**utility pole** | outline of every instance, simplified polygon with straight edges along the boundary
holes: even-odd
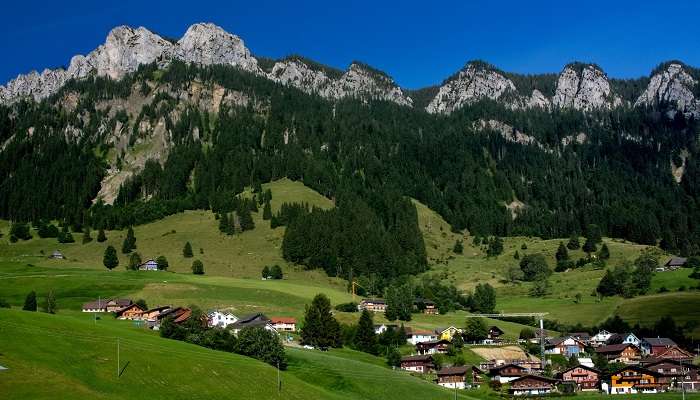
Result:
[[[682,399],[685,400],[685,371],[683,365],[683,359],[681,356],[680,360],[681,374],[682,374],[681,379],[681,385],[682,385],[681,389],[682,395]]]
[[[120,345],[119,338],[117,338],[117,378],[119,378],[120,372]]]
[[[277,378],[278,396],[282,395],[281,394],[281,381],[280,372],[280,368],[279,359],[277,362]]]

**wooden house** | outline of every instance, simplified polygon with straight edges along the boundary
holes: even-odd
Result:
[[[683,349],[676,345],[675,345],[667,349],[656,353],[653,359],[670,359],[680,361],[690,362],[694,359],[695,355],[688,351]]]
[[[488,339],[494,342],[498,342],[501,340],[501,336],[505,333],[500,328],[494,325],[489,328],[488,335],[487,334]]]
[[[171,308],[170,306],[160,306],[158,307],[152,308],[143,312],[142,317],[142,319],[149,321],[157,321],[161,315],[162,314]]]
[[[124,320],[141,320],[143,316],[145,310],[142,309],[138,304],[132,304],[122,309],[117,312],[117,318]]]
[[[405,356],[401,360],[400,368],[404,370],[409,371],[421,373],[426,373],[431,372],[434,368],[434,361],[432,355],[428,354],[423,355],[419,355]]]
[[[551,339],[546,342],[545,347],[545,354],[555,354],[564,356],[568,358],[573,355],[577,356],[585,351],[585,344],[579,340],[570,336],[568,337]]]
[[[129,306],[133,303],[131,299],[113,299],[108,301],[106,305],[106,311],[109,312],[116,312],[124,308]]]
[[[442,339],[437,340],[428,341],[424,342],[420,342],[415,345],[417,353],[422,355],[429,354],[445,354],[450,344],[450,341]]]
[[[655,338],[644,338],[642,339],[640,348],[643,354],[650,357],[657,358],[663,353],[669,349],[673,347],[677,346],[675,342],[669,338],[664,338],[659,337]]]
[[[664,390],[671,389],[680,389],[685,388],[686,391],[700,391],[700,373],[698,367],[691,363],[677,360],[667,359],[661,359],[643,366],[648,370],[653,371],[659,374],[657,381]]]
[[[594,391],[599,389],[601,375],[600,371],[594,368],[582,365],[578,365],[567,369],[561,373],[561,379],[565,382],[571,382],[576,385],[577,390],[582,391]]]
[[[373,312],[382,312],[382,313],[386,311],[386,301],[382,299],[363,299],[358,306],[359,310],[367,310]]]
[[[661,374],[653,371],[642,368],[638,366],[627,366],[611,374],[609,382],[604,382],[600,385],[604,391],[610,394],[625,394],[648,393],[658,393],[661,389],[661,384],[657,381]]]
[[[510,363],[512,364],[507,364],[496,367],[489,370],[489,374],[493,380],[497,381],[501,383],[507,383],[512,381],[518,378],[529,374],[530,372],[526,367],[519,365],[514,364]]]
[[[641,357],[641,351],[635,346],[631,344],[615,344],[611,345],[607,345],[596,348],[595,352],[602,355],[610,362],[629,364],[639,364]]]
[[[525,375],[512,380],[510,383],[509,394],[517,396],[521,395],[530,396],[545,395],[556,391],[556,385],[558,381],[555,379],[537,375]]]
[[[454,389],[464,389],[468,387],[478,387],[480,384],[480,374],[482,371],[473,366],[453,366],[451,367],[445,367],[437,371],[437,384],[444,387]]]
[[[99,313],[107,312],[107,305],[108,299],[100,299],[90,302],[84,303],[82,306],[82,312]]]
[[[413,304],[413,308],[420,311],[424,314],[435,315],[439,314],[439,311],[435,302],[431,300],[422,298],[415,299]]]
[[[675,270],[686,266],[687,264],[687,258],[679,257],[672,257],[671,259],[667,261],[664,265],[666,270]]]
[[[279,332],[296,332],[296,319],[292,317],[271,317],[270,320],[273,328]]]

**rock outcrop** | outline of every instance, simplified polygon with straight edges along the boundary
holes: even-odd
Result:
[[[564,108],[573,108],[578,110],[589,111],[597,109],[611,109],[622,104],[621,98],[613,94],[609,83],[606,74],[598,68],[592,65],[585,65],[578,68],[574,65],[567,65],[560,74],[557,83],[555,94],[552,100],[552,104],[557,107]]]
[[[236,66],[249,72],[260,73],[257,61],[245,46],[242,39],[225,31],[221,28],[211,23],[200,23],[190,26],[183,37],[178,41],[175,56],[185,62],[206,65],[220,64]]]
[[[677,110],[686,113],[691,114],[696,117],[700,117],[700,100],[695,98],[692,90],[698,83],[691,75],[687,73],[682,65],[678,63],[670,63],[665,69],[653,75],[646,89],[638,98],[635,103],[635,106],[651,107],[660,103],[667,103],[675,106]]]

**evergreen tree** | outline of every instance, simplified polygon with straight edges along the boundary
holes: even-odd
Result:
[[[263,212],[262,216],[263,220],[269,220],[272,218],[271,205],[269,200],[265,200],[263,208]]]
[[[372,317],[369,311],[363,310],[360,316],[354,338],[353,343],[354,348],[361,351],[372,354],[377,354],[377,339],[374,328]]]
[[[189,241],[184,245],[183,252],[183,257],[188,258],[189,258],[193,257],[193,253],[191,245]]]
[[[229,218],[227,214],[226,213],[222,213],[219,218],[219,229],[221,233],[224,233],[228,235],[231,235],[230,228]]]
[[[342,346],[340,326],[333,316],[330,301],[324,294],[319,294],[314,297],[311,304],[306,307],[303,325],[301,329],[300,334],[302,344],[311,345],[323,349],[331,347],[338,347]]]
[[[140,266],[142,263],[142,259],[139,253],[138,252],[134,252],[129,256],[129,261],[127,266],[127,270],[138,270]]]
[[[603,243],[598,253],[598,258],[602,260],[608,260],[610,257],[610,253],[607,244]]]
[[[169,264],[167,259],[165,256],[161,255],[162,256],[157,257],[156,261],[158,270],[166,270],[169,268]]]
[[[574,233],[570,238],[567,244],[567,248],[570,250],[576,250],[580,248],[580,244],[578,235]]]
[[[92,242],[93,238],[91,236],[90,228],[86,226],[83,231],[82,243],[85,244]]]
[[[26,296],[25,301],[23,306],[23,310],[28,311],[37,311],[37,307],[36,292],[32,291]]]
[[[392,367],[400,367],[401,363],[401,355],[397,348],[395,347],[390,347],[388,348],[387,357],[387,365],[391,366]]]
[[[52,289],[47,292],[47,293],[45,301],[45,306],[44,311],[47,313],[54,314],[56,313],[58,309],[57,307],[55,294],[53,290]]]
[[[203,275],[204,273],[204,268],[203,263],[199,260],[194,260],[191,267],[192,271],[193,274],[198,275]]]
[[[587,238],[582,248],[583,251],[590,255],[591,253],[595,253],[597,249],[596,244],[592,239],[588,238]]]
[[[21,240],[30,240],[32,237],[28,224],[19,222],[16,222],[11,225],[10,233],[11,237],[14,237]]]
[[[503,243],[502,239],[498,236],[495,236],[490,242],[489,240],[489,245],[487,251],[487,256],[490,257],[494,257],[500,255],[503,251]]]
[[[270,270],[270,275],[272,279],[276,279],[278,280],[283,279],[283,273],[281,268],[279,265],[275,264]]]
[[[103,260],[103,265],[110,270],[114,269],[118,266],[119,262],[116,251],[114,247],[110,245],[106,249],[104,253]]]
[[[463,245],[461,240],[457,240],[453,248],[453,252],[457,254],[462,254],[463,252]]]
[[[594,224],[591,224],[587,226],[586,238],[588,242],[589,241],[593,242],[593,244],[597,244],[602,242],[602,237],[601,230],[598,225]]]
[[[556,260],[559,262],[560,261],[565,261],[569,260],[569,257],[567,249],[563,242],[560,242],[557,251],[555,255]]]
[[[518,251],[516,250],[513,257],[514,257],[515,260],[519,260],[520,259],[520,255]]]
[[[262,277],[263,278],[267,279],[271,277],[270,269],[268,266],[264,266],[261,273]]]
[[[68,225],[64,225],[62,228],[61,232],[59,234],[57,239],[59,243],[74,243],[75,241],[71,233],[68,228]]]
[[[496,294],[494,289],[489,283],[481,284],[481,283],[476,286],[473,297],[473,307],[475,312],[482,313],[493,313],[496,303]]]
[[[97,241],[101,243],[106,241],[107,239],[105,232],[101,227],[98,232]]]
[[[241,231],[245,231],[254,229],[255,227],[251,214],[248,201],[240,202],[237,212],[241,229]]]
[[[122,253],[127,254],[131,252],[135,249],[136,249],[136,240],[132,226],[128,228],[126,239],[125,237],[122,248]]]

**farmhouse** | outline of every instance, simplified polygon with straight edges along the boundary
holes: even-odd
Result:
[[[496,367],[489,370],[489,374],[492,378],[492,380],[498,381],[501,383],[505,383],[510,382],[520,377],[527,375],[530,371],[525,367],[520,365],[512,364],[507,364],[500,366]]]
[[[421,373],[428,373],[434,369],[434,362],[431,354],[424,355],[420,355],[404,356],[401,360],[400,368],[404,370],[409,371]]]
[[[594,347],[598,347],[606,344],[607,342],[613,334],[613,333],[609,332],[606,330],[601,330],[595,335],[590,338],[590,345]]]
[[[617,344],[631,344],[640,349],[641,344],[641,340],[633,333],[627,333],[625,334],[612,334],[608,340],[607,340],[606,344],[610,345]]]
[[[271,317],[272,327],[279,332],[296,332],[296,319],[292,317]]]
[[[641,358],[641,352],[637,347],[631,344],[615,344],[611,345],[607,345],[596,348],[596,353],[605,356],[608,361],[627,364],[638,364]]]
[[[127,307],[133,303],[131,299],[112,299],[107,302],[106,307],[106,311],[109,312],[116,312],[126,307]]]
[[[585,347],[584,343],[579,340],[570,336],[563,338],[559,338],[548,340],[545,346],[545,354],[555,354],[562,355],[568,358],[572,355],[577,355],[585,351]]]
[[[437,372],[437,379],[436,381],[438,385],[448,388],[464,389],[468,387],[474,386],[478,387],[480,384],[480,375],[481,371],[477,368],[472,366],[455,366],[451,367],[444,367]]]
[[[583,365],[579,365],[574,367],[569,368],[561,373],[561,379],[565,382],[573,382],[576,386],[577,390],[586,391],[598,390],[601,373],[597,369]]]
[[[447,353],[448,346],[450,345],[450,341],[442,339],[436,340],[416,343],[416,352],[421,355],[428,354],[442,354]]]
[[[236,335],[243,329],[249,327],[259,327],[276,333],[277,332],[273,327],[270,319],[261,313],[249,314],[251,315],[244,316],[234,323],[229,325],[227,328],[231,330],[232,333]]]
[[[211,327],[219,327],[224,328],[231,324],[235,323],[239,319],[235,315],[229,312],[225,311],[213,310],[215,311],[211,311],[207,314],[208,318],[208,325]]]
[[[413,345],[415,345],[422,342],[426,342],[430,341],[437,340],[437,336],[434,332],[430,331],[422,330],[414,330],[409,327],[405,328],[406,332],[407,341]]]
[[[675,270],[686,266],[687,264],[687,258],[679,257],[672,257],[671,259],[667,261],[664,265],[665,265],[666,270]]]
[[[646,365],[645,367],[647,370],[654,371],[660,374],[657,380],[664,390],[671,388],[680,388],[684,387],[686,391],[700,391],[700,374],[697,367],[689,363],[683,362],[676,360],[663,359]]]
[[[558,380],[536,375],[525,375],[511,381],[511,384],[508,392],[513,395],[539,395],[548,394],[556,391],[556,384]]]
[[[100,299],[95,301],[90,302],[82,304],[82,312],[86,312],[97,313],[107,312],[107,305],[108,299]]]
[[[145,262],[141,264],[140,264],[138,269],[144,271],[157,271],[158,267],[157,262],[152,259],[150,259]]]
[[[501,329],[496,326],[492,326],[489,328],[488,335],[488,339],[494,342],[501,341],[500,337],[505,333]]]
[[[358,306],[358,310],[367,310],[373,312],[386,312],[386,304],[385,300],[381,299],[363,299]]]
[[[659,373],[636,366],[628,366],[619,370],[611,375],[609,383],[605,382],[601,384],[602,389],[610,394],[624,394],[647,393],[656,393],[661,390],[661,386],[658,382]]]
[[[161,315],[162,314],[171,309],[169,308],[172,308],[168,305],[169,306],[161,306],[153,308],[150,309],[143,312],[142,317],[143,320],[154,322],[158,320]]]
[[[641,344],[641,349],[644,355],[648,355],[649,357],[658,358],[662,354],[673,347],[677,347],[675,342],[669,338],[664,338],[659,337],[655,338],[643,338]]]
[[[436,303],[429,299],[417,298],[414,302],[414,309],[421,310],[423,314],[434,315],[440,314],[436,304]]]
[[[663,359],[668,359],[680,361],[689,362],[694,359],[694,355],[690,352],[681,348],[676,345],[674,345],[665,350],[658,352],[653,358],[654,360]]]
[[[434,331],[438,335],[439,339],[446,340],[451,342],[456,335],[461,334],[461,330],[453,326],[449,326],[451,327],[443,328],[439,328]]]
[[[124,320],[141,320],[145,311],[137,304],[132,304],[128,306],[121,309],[117,312],[117,318]]]

